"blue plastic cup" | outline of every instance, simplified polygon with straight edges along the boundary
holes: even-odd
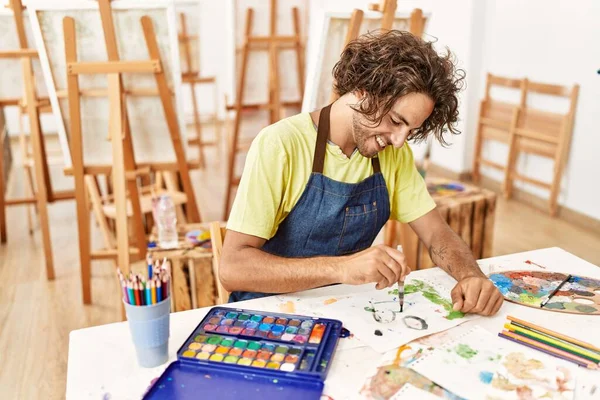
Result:
[[[158,303],[150,306],[139,306],[128,304],[125,300],[124,303],[127,317],[132,338],[136,351],[138,362],[141,367],[149,368],[158,366],[164,363],[168,360],[168,349],[170,310],[171,301],[170,297]]]

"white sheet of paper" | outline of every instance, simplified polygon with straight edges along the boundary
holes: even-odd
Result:
[[[358,293],[351,297],[339,300],[326,308],[327,317],[341,320],[346,328],[348,329],[364,343],[378,352],[383,353],[407,343],[415,339],[448,329],[478,317],[474,315],[466,315],[452,311],[452,303],[450,299],[450,291],[454,284],[451,278],[440,285],[438,281],[409,278],[405,283],[405,290],[404,311],[399,313],[398,289],[375,290]],[[388,323],[377,322],[373,315],[371,303],[383,318],[394,319]]]
[[[483,399],[488,387],[503,355],[507,353],[512,344],[495,336],[484,329],[476,325],[459,337],[447,342],[430,353],[426,354],[411,364],[411,368],[425,376],[439,385],[459,396],[468,399]]]
[[[415,399],[424,400],[438,400],[441,399],[437,396],[424,390],[418,388],[414,386],[407,382],[397,393],[390,398],[392,400],[411,400]]]
[[[541,354],[527,350],[522,351],[513,351],[503,356],[490,384],[487,389],[486,399],[492,400],[503,399],[509,400],[530,399],[572,400],[574,396],[576,367],[566,366],[558,366],[553,360],[540,357]]]

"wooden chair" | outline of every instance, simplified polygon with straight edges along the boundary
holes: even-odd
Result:
[[[506,166],[483,158],[482,154],[483,142],[486,140],[491,140],[503,143],[508,144],[510,140],[510,131],[515,128],[516,121],[516,117],[519,107],[524,107],[526,98],[523,79],[514,79],[492,75],[487,73],[485,96],[481,103],[475,145],[475,153],[473,163],[473,170],[472,177],[474,182],[478,183],[481,177],[480,168],[483,165],[495,168],[506,172]],[[498,86],[513,92],[519,90],[520,101],[514,103],[498,100],[491,97],[492,86]]]
[[[219,269],[224,238],[226,230],[219,221],[210,223],[210,230],[213,258],[212,262],[213,268],[213,273],[217,289],[217,300],[218,304],[224,304],[228,303],[230,293],[222,286],[219,276]]]
[[[104,250],[112,252],[117,250],[117,244],[114,229],[116,225],[117,211],[114,194],[102,195],[95,176],[91,175],[85,175],[84,179],[90,207],[103,238],[104,242]],[[173,173],[156,171],[155,176],[156,180],[154,184],[140,187],[139,192],[139,202],[141,214],[146,217],[146,222],[150,221],[152,216],[152,207],[153,199],[157,197],[165,194],[171,197],[176,208],[177,218],[178,223],[185,224],[187,220],[182,206],[187,203],[187,197],[185,193],[177,190],[177,184]],[[135,223],[133,218],[134,214],[130,196],[128,197],[126,206],[128,223],[130,225]]]
[[[551,215],[556,216],[558,209],[557,198],[559,193],[562,174],[569,152],[576,106],[579,89],[578,84],[570,87],[528,81],[526,78],[523,85],[526,95],[533,93],[548,96],[555,96],[567,98],[570,106],[565,114],[550,112],[527,106],[523,107],[516,118],[514,131],[510,138],[508,167],[504,187],[504,194],[506,198],[511,198],[514,179],[525,182],[550,190],[549,209]],[[523,175],[515,170],[519,153],[527,153],[554,159],[553,177],[551,183],[543,182]]]

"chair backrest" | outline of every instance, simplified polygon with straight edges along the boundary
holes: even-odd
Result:
[[[217,304],[227,304],[230,293],[221,285],[219,275],[219,269],[224,238],[226,229],[222,227],[220,222],[217,221],[210,224],[210,230],[213,258],[212,265],[214,278],[217,289]]]
[[[501,132],[507,135],[515,107],[524,106],[526,101],[524,86],[524,80],[497,76],[487,73],[485,96],[481,105],[482,133],[485,137],[487,133],[497,133]]]
[[[551,96],[555,99],[547,99],[552,100],[562,97],[568,102],[567,110],[562,112],[556,112],[541,108],[537,105],[533,107],[527,104],[523,107],[517,123],[517,129],[516,133],[530,138],[543,140],[548,143],[558,144],[569,140],[572,132],[571,126],[573,122],[579,88],[578,84],[571,87],[562,86],[530,81],[525,78],[525,83],[526,95],[529,101],[530,94],[541,95],[545,97]]]

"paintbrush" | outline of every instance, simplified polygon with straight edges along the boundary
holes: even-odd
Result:
[[[540,308],[544,307],[549,301],[560,289],[563,285],[571,279],[572,275],[570,273],[547,297],[540,305]]]
[[[400,312],[403,312],[404,298],[404,281],[399,281],[398,284],[398,292],[399,300]],[[397,250],[401,252],[403,251],[403,249],[401,245],[397,245]]]

